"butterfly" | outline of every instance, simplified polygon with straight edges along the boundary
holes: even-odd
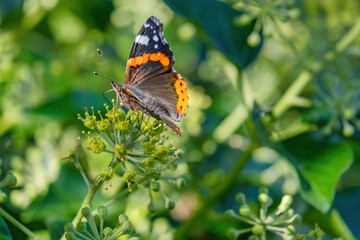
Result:
[[[163,25],[156,16],[150,16],[143,25],[136,37],[129,55],[126,68],[124,84],[113,81],[111,81],[112,86],[125,107],[134,111],[140,111],[165,123],[176,133],[181,137],[181,130],[173,121],[179,122],[185,117],[189,99],[185,82],[183,79],[173,68],[175,61],[172,51],[163,34]]]

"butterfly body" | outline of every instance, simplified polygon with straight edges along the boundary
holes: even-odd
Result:
[[[185,82],[182,78],[172,67],[175,61],[171,50],[163,35],[163,26],[159,20],[155,16],[151,16],[144,24],[136,37],[127,62],[124,85],[116,82],[111,82],[112,86],[119,96],[124,106],[129,109],[137,111],[141,111],[167,124],[176,133],[181,136],[180,128],[175,125],[172,121],[181,121],[185,115],[188,107],[188,96]]]

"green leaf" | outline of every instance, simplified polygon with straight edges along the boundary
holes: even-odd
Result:
[[[203,30],[210,39],[212,43],[241,69],[251,63],[256,57],[261,47],[261,43],[256,47],[250,47],[247,42],[247,38],[253,30],[254,23],[241,27],[236,26],[234,23],[234,18],[242,14],[241,13],[232,8],[229,4],[215,0],[165,0],[165,2],[172,10],[193,22]]]
[[[252,116],[254,122],[256,135],[260,143],[277,151],[285,157],[294,168],[299,180],[300,188],[300,193],[303,199],[315,208],[324,213],[330,209],[334,199],[336,185],[340,177],[351,165],[353,161],[353,151],[349,143],[344,139],[335,136],[331,139],[323,137],[320,132],[308,133],[294,137],[289,140],[282,142],[275,142],[270,139],[269,134],[263,123],[263,112],[255,105]],[[271,117],[265,114],[265,119]]]
[[[12,240],[12,237],[8,227],[2,216],[0,216],[0,239],[5,240]]]
[[[353,152],[349,143],[343,139],[339,138],[333,139],[326,139],[319,136],[321,134],[304,134],[284,142],[284,145],[290,153],[290,154],[296,158],[300,173],[306,179],[308,184],[302,184],[301,187],[300,193],[304,200],[322,212],[327,212],[331,206],[334,198],[336,185],[340,177],[350,166],[353,160]]]

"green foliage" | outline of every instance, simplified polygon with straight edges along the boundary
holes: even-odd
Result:
[[[304,221],[295,228],[290,224],[282,225],[281,234],[299,239],[343,238],[356,239],[360,234],[357,200],[359,195],[359,110],[360,2],[350,0],[319,1],[263,0],[188,0],[90,1],[25,0],[21,1],[0,1],[0,149],[1,171],[0,214],[6,222],[1,233],[13,239],[37,238],[46,239],[82,238],[77,233],[91,232],[92,237],[112,236],[121,229],[120,222],[126,226],[120,232],[137,231],[147,239],[225,239],[227,232],[233,238],[251,235],[250,239],[258,239],[269,230],[261,221],[248,225],[241,221],[226,219],[223,213],[226,208],[235,209],[234,191],[242,191],[235,198],[242,205],[234,215],[248,220],[257,212],[256,206],[264,210],[272,199],[277,207],[269,207],[268,211],[275,214],[277,210],[288,212],[289,198],[282,200],[282,196],[292,195],[294,212],[301,213]],[[154,14],[164,23],[164,34],[176,57],[175,68],[186,81],[190,102],[186,117],[180,124],[183,138],[178,138],[160,121],[121,108],[103,107],[102,93],[110,88],[107,78],[122,83],[128,55],[136,35],[145,19]],[[98,210],[89,212],[89,222],[80,214],[83,207]],[[76,114],[85,106],[95,106],[78,116],[81,121],[76,121]],[[253,195],[260,185],[271,189],[271,198],[266,188]],[[96,51],[101,48],[106,60],[102,61]],[[66,222],[72,222],[67,232],[63,228]],[[116,98],[113,93],[106,93],[106,99]],[[141,239],[137,233],[129,239]],[[106,65],[113,67],[114,76]],[[93,76],[94,71],[105,77]],[[80,141],[76,138],[83,131]]]
[[[276,235],[280,236],[284,239],[292,239],[295,234],[295,227],[291,224],[298,224],[301,222],[301,218],[298,214],[294,214],[294,210],[289,207],[292,202],[292,197],[289,195],[284,195],[281,200],[280,204],[270,213],[269,208],[273,203],[273,199],[268,194],[268,190],[262,187],[259,191],[258,199],[260,206],[259,214],[257,214],[251,209],[246,200],[244,194],[240,193],[236,194],[236,200],[242,204],[239,210],[240,215],[236,214],[234,210],[227,210],[225,214],[231,219],[243,222],[249,225],[247,228],[239,229],[229,228],[227,234],[230,239],[241,239],[241,235],[251,232],[250,239],[259,239],[263,240],[268,239],[272,239]],[[267,232],[274,234],[270,238]]]

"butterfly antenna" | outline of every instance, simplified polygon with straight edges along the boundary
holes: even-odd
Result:
[[[109,64],[107,60],[105,59],[100,50],[101,49],[97,49],[97,51],[104,61],[115,78],[118,83],[119,81],[116,76],[112,70],[112,69]]]
[[[94,75],[101,77],[111,82],[114,80],[110,78],[99,74],[96,72],[94,72]]]

